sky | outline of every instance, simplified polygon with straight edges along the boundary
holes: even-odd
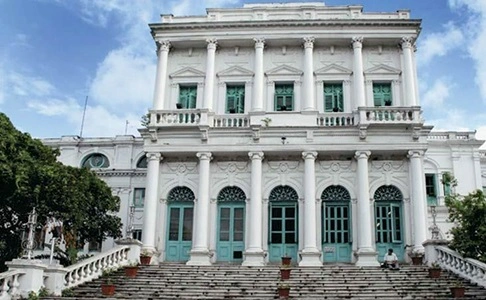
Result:
[[[137,136],[141,117],[152,106],[156,61],[155,46],[147,24],[160,22],[160,14],[187,15],[205,15],[206,7],[240,7],[245,3],[286,2],[299,2],[303,1],[229,0],[0,0],[0,111],[6,113],[17,128],[38,138],[57,137],[64,135],[81,135],[84,101],[88,98],[82,137],[92,137],[131,134]],[[412,19],[422,19],[422,30],[417,43],[417,58],[420,98],[426,124],[435,126],[433,130],[477,130],[477,138],[486,140],[486,49],[486,0],[328,0],[324,3],[329,6],[359,4],[364,6],[364,12],[393,12],[399,9],[410,9]]]

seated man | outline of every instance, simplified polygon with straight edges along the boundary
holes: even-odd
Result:
[[[393,249],[389,248],[391,249],[388,249],[388,253],[384,255],[384,262],[382,265],[383,268],[387,268],[395,270],[398,270],[399,268],[398,263],[398,259],[395,253],[393,253]]]

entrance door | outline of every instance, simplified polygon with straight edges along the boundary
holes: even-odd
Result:
[[[278,186],[272,190],[270,195],[269,220],[269,262],[280,262],[282,256],[291,256],[293,262],[297,262],[298,244],[298,208],[297,204],[298,196],[295,190],[288,186]]]
[[[352,249],[351,240],[351,224],[350,201],[351,197],[347,189],[341,186],[330,186],[324,190],[321,196],[323,205],[322,220],[323,243],[322,247],[323,251],[323,262],[350,262]]]
[[[166,244],[166,261],[185,261],[189,260],[189,253],[192,247],[193,216],[194,212],[193,206],[194,194],[188,187],[177,187],[169,192],[168,203],[168,220]]]
[[[392,249],[400,261],[404,261],[403,229],[401,220],[402,216],[401,210],[403,197],[399,189],[393,186],[381,186],[375,193],[375,219],[376,241],[376,249],[378,253],[378,258],[381,262],[388,249]]]
[[[245,205],[246,195],[239,187],[234,186],[223,188],[218,195],[218,227],[217,250],[217,260],[227,262],[241,262],[243,258],[244,244]]]

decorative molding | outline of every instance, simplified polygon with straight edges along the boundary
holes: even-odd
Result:
[[[424,157],[424,151],[422,150],[409,150],[408,153],[407,157],[410,158],[420,158]]]
[[[304,48],[311,48],[311,50],[314,46],[315,38],[313,37],[304,37],[303,39],[304,43],[304,45],[303,43]]]
[[[263,160],[264,156],[264,152],[249,152],[248,155],[251,160]]]
[[[367,126],[360,126],[359,129],[359,136],[360,140],[365,140],[367,136]]]
[[[247,160],[242,162],[216,162],[216,166],[222,171],[228,174],[238,174],[241,172],[247,172],[248,170],[248,164]]]
[[[352,70],[342,66],[335,63],[333,63],[316,70],[315,73],[317,75],[348,75],[348,76],[352,74]]]
[[[401,45],[402,49],[407,48],[411,48],[413,47],[413,43],[414,41],[413,37],[402,37],[401,41]]]
[[[157,152],[147,152],[146,155],[148,161],[157,160],[159,161],[163,159],[161,153]]]
[[[265,73],[265,75],[270,76],[294,75],[295,76],[302,76],[303,72],[300,70],[296,68],[284,64],[270,70]]]
[[[157,51],[157,53],[159,53],[163,51],[170,51],[171,43],[170,44],[169,40],[164,40],[160,41],[156,41]]]
[[[286,161],[282,162],[268,161],[268,165],[271,170],[272,173],[288,174],[291,170],[292,171],[299,169],[300,161]]]
[[[206,40],[207,44],[207,48],[208,50],[212,50],[217,48],[217,43],[218,43],[216,38],[207,38]]]
[[[212,158],[212,153],[210,152],[199,152],[197,154],[196,152],[196,156],[200,159],[198,160],[211,160]]]
[[[170,74],[169,73],[169,78],[173,79],[178,78],[200,78],[204,79],[205,75],[205,73],[192,67],[186,67],[177,71]]]
[[[302,157],[304,160],[309,159],[313,159],[314,161],[317,157],[318,153],[314,151],[306,151],[302,152]]]
[[[255,43],[255,48],[264,48],[265,46],[265,39],[262,37],[258,37],[253,39]]]
[[[368,74],[383,75],[399,75],[401,74],[401,70],[387,65],[385,64],[379,64],[364,71],[365,76],[366,75]]]
[[[371,153],[370,151],[356,151],[355,154],[355,158],[358,159],[368,159],[370,157]]]
[[[146,170],[105,170],[97,169],[99,170],[94,170],[94,171],[98,176],[103,177],[144,177],[148,174]]]
[[[351,41],[353,48],[362,48],[363,39],[364,38],[359,36],[357,37],[352,37]]]

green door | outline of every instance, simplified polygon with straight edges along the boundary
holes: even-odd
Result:
[[[298,196],[295,190],[288,186],[279,186],[274,188],[270,194],[269,221],[269,244],[268,248],[269,252],[269,262],[280,262],[282,256],[288,256],[292,257],[292,262],[297,263],[298,245],[298,202]]]
[[[330,186],[323,191],[321,197],[323,205],[322,214],[322,243],[323,258],[324,262],[350,262],[351,260],[352,247],[351,236],[351,221],[350,202],[351,198],[349,193],[345,187],[334,185],[336,186]]]
[[[245,205],[246,195],[239,187],[234,186],[223,188],[218,195],[218,235],[217,244],[217,260],[225,262],[242,262],[244,249],[244,243]]]
[[[166,243],[166,260],[169,261],[182,261],[181,262],[189,260],[189,253],[192,247],[192,239],[194,207],[193,205],[194,195],[190,189],[186,187],[176,187],[169,192],[168,201],[168,221]]]
[[[378,253],[378,259],[381,262],[388,249],[391,248],[397,256],[400,261],[404,261],[404,252],[402,220],[402,201],[403,197],[401,192],[398,188],[391,186],[382,186],[378,188],[374,195],[375,203],[375,219],[376,241],[376,249]]]

